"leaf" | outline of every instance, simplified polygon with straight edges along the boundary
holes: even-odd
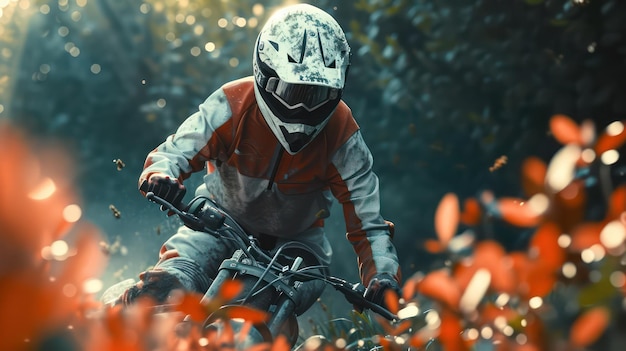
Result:
[[[503,247],[497,242],[491,240],[487,240],[477,244],[474,249],[474,255],[470,261],[472,263],[461,270],[462,266],[457,267],[454,274],[458,284],[462,290],[466,289],[476,271],[480,269],[485,269],[489,271],[491,282],[490,287],[499,292],[505,292],[510,293],[516,290],[516,282],[514,278],[511,274],[512,263],[510,259],[507,255]]]
[[[514,252],[509,255],[512,264],[512,268],[516,281],[516,290],[522,299],[527,300],[536,296],[543,297],[553,290],[557,278],[557,274],[547,266],[547,264],[539,260],[530,259],[527,255],[521,252]]]
[[[468,198],[464,200],[463,210],[460,216],[460,222],[466,225],[470,226],[474,226],[479,225],[482,217],[482,210],[480,204],[477,199],[473,198]]]
[[[473,312],[482,300],[490,285],[491,281],[491,273],[487,270],[482,268],[475,271],[465,290],[460,299],[459,305],[462,312],[467,313]]]
[[[463,328],[459,319],[455,315],[448,311],[443,311],[441,318],[441,324],[438,338],[445,351],[465,351],[470,349],[462,337]]]
[[[557,141],[564,145],[571,144],[583,145],[581,132],[579,126],[570,117],[565,115],[558,114],[553,116],[550,120],[550,129],[552,133]]]
[[[417,290],[417,286],[419,283],[418,277],[414,276],[406,280],[402,288],[402,297],[405,301],[409,301],[415,297],[415,294]]]
[[[557,280],[557,274],[549,268],[543,261],[531,261],[528,268],[527,275],[528,292],[526,298],[531,298],[536,296],[543,297],[549,294],[553,290]]]
[[[588,346],[597,340],[604,332],[609,324],[610,316],[609,310],[603,307],[595,307],[583,313],[573,324],[570,331],[570,343],[575,347],[584,347]]]
[[[428,252],[434,254],[440,253],[444,251],[445,247],[440,243],[442,242],[432,239],[427,239],[424,243],[424,249]]]
[[[461,294],[459,287],[446,270],[437,270],[426,275],[417,285],[417,290],[422,294],[435,300],[439,301],[453,309],[457,309]]]
[[[94,225],[87,223],[83,223],[77,228],[79,231],[76,239],[75,248],[76,255],[70,257],[64,262],[63,271],[59,280],[69,282],[81,286],[85,280],[99,276],[103,272],[107,262],[107,257],[102,251],[99,243],[102,237],[98,230]]]
[[[229,301],[235,298],[242,291],[243,287],[242,281],[234,280],[229,280],[224,282],[220,288],[219,293],[219,297],[225,301]]]
[[[582,149],[579,145],[569,144],[557,151],[550,161],[547,170],[545,178],[545,184],[551,193],[558,193],[567,187],[575,178],[576,174],[577,164],[581,157]]]
[[[282,334],[281,334],[276,337],[276,338],[273,343],[271,349],[271,351],[290,351],[291,347],[288,342],[286,337]]]
[[[272,347],[272,344],[268,342],[263,342],[265,343],[256,344],[251,346],[246,349],[246,351],[271,351]]]
[[[530,157],[525,159],[522,165],[522,186],[526,195],[530,197],[531,196],[543,192],[545,179],[547,172],[547,166],[542,160],[537,157]]]
[[[622,213],[626,211],[626,185],[622,185],[613,190],[609,200],[609,207],[606,215],[605,220],[619,219]]]
[[[388,289],[384,291],[384,298],[385,304],[388,310],[396,315],[399,309],[399,297],[396,293],[396,292],[391,289]]]
[[[546,268],[552,271],[560,269],[565,260],[566,255],[563,249],[559,246],[558,241],[561,231],[559,227],[553,223],[547,222],[539,227],[532,237],[529,246],[529,255],[533,258],[541,261],[546,264]]]
[[[206,308],[200,303],[202,296],[201,294],[193,293],[188,292],[183,295],[179,303],[176,304],[175,310],[183,313],[196,322],[201,322],[208,317],[208,312]]]
[[[528,278],[531,265],[530,260],[526,254],[522,252],[514,252],[509,255],[511,261],[512,267],[512,271],[514,274],[517,284],[516,289],[519,295],[528,300],[530,285]]]
[[[441,243],[445,246],[455,234],[458,226],[460,216],[459,203],[458,197],[452,193],[447,193],[440,201],[435,214],[435,227],[436,233]]]
[[[420,349],[424,346],[426,338],[422,335],[424,334],[419,332],[414,332],[411,337],[409,341],[409,345],[413,348],[416,349]]]
[[[623,121],[616,121],[609,125],[605,130],[596,143],[594,149],[597,155],[600,156],[605,152],[609,150],[619,149],[626,141],[626,131],[624,127]]]
[[[528,205],[528,203],[521,199],[515,198],[501,198],[497,200],[498,202],[498,209],[503,220],[515,226],[522,227],[533,227],[539,224],[542,215],[536,212],[534,208]]]
[[[265,312],[260,310],[245,306],[239,305],[228,306],[225,312],[227,317],[231,319],[238,318],[255,323],[253,324],[264,322],[268,319],[268,314]]]
[[[571,231],[572,240],[569,249],[576,252],[580,252],[596,244],[601,244],[600,235],[604,225],[603,223],[595,222],[587,222],[579,225]]]

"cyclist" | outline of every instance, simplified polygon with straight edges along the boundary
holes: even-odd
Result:
[[[396,250],[392,242],[392,224],[381,217],[379,206],[379,182],[372,170],[373,160],[349,108],[341,99],[350,62],[350,48],[339,24],[327,13],[311,5],[300,4],[285,7],[271,16],[258,35],[253,54],[253,75],[227,83],[212,94],[165,141],[148,154],[138,184],[147,184],[147,190],[174,203],[180,203],[186,190],[182,182],[193,173],[208,169],[202,184],[195,193],[211,197],[266,248],[270,250],[283,242],[298,241],[307,245],[328,266],[332,250],[323,228],[334,196],[343,207],[348,239],[356,251],[361,280],[368,288],[365,294],[370,301],[382,304],[385,289],[399,290],[400,271]],[[121,302],[130,303],[139,296],[147,295],[164,302],[171,290],[178,288],[204,293],[215,276],[222,260],[231,256],[234,249],[228,242],[183,226],[161,248],[159,260],[154,268],[142,273],[139,282],[120,297]]]

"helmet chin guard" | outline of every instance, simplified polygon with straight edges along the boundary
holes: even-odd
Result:
[[[253,58],[253,67],[255,82],[255,94],[260,111],[276,137],[290,154],[295,154],[308,145],[323,128],[341,100],[349,65],[350,49],[342,29],[332,16],[320,9],[308,4],[299,4],[286,7],[273,14],[261,30],[256,42]]]
[[[269,127],[282,145],[289,154],[294,155],[302,149],[312,141],[328,122],[330,115],[317,125],[313,126],[301,123],[286,123],[273,114],[272,110],[268,107],[263,99],[259,99],[258,88],[256,84],[255,84],[254,88],[260,110]]]

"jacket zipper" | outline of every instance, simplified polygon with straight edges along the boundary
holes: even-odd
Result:
[[[271,173],[269,179],[268,185],[266,190],[271,190],[272,186],[273,186],[275,177],[278,170],[283,153],[283,149],[281,144],[279,142],[274,152],[271,163],[273,167],[272,168]]]

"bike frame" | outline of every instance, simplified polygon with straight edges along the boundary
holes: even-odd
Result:
[[[396,316],[385,308],[369,301],[364,298],[365,287],[359,283],[354,284],[328,274],[328,267],[321,265],[313,252],[304,245],[297,242],[287,243],[271,251],[261,249],[255,237],[249,234],[225,211],[220,208],[217,203],[207,197],[197,196],[186,205],[176,206],[148,191],[146,198],[178,216],[186,226],[194,230],[205,232],[209,235],[227,238],[235,242],[238,248],[229,259],[225,259],[220,266],[217,274],[200,303],[205,303],[217,297],[221,286],[228,280],[237,279],[244,283],[243,291],[236,297],[226,303],[222,308],[239,305],[269,312],[271,316],[265,323],[253,325],[256,330],[248,336],[252,339],[245,343],[270,342],[280,334],[285,335],[292,346],[296,343],[298,333],[297,316],[305,311],[317,300],[326,285],[330,285],[342,293],[350,303],[363,309],[370,309],[389,320],[398,320]],[[205,328],[220,328],[219,313],[214,313],[204,322]]]

